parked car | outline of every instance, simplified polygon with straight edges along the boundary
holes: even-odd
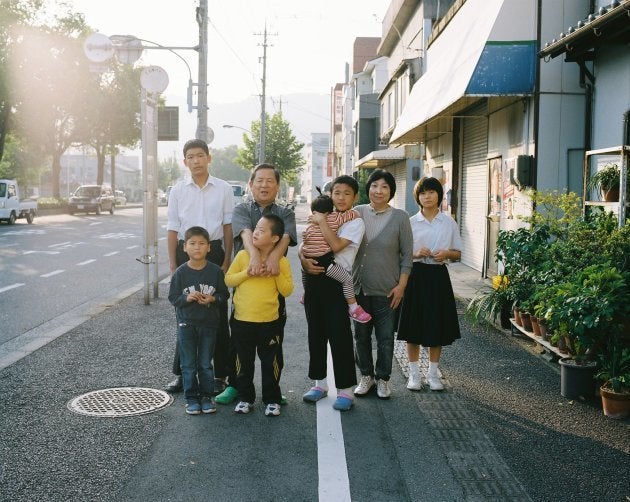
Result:
[[[168,197],[165,192],[161,189],[157,189],[157,199],[158,205],[167,205]]]
[[[100,216],[102,211],[108,211],[113,215],[116,203],[114,195],[110,187],[102,185],[82,185],[69,197],[68,204],[69,215],[78,212],[84,212],[86,213],[93,212]]]
[[[166,203],[168,206],[168,202],[170,195],[170,193],[173,187],[173,185],[169,185],[171,186],[168,186],[165,192],[166,198]]]
[[[121,206],[126,205],[127,201],[126,196],[124,192],[120,190],[116,190],[115,193],[115,203],[117,206]]]
[[[235,182],[230,182],[231,185],[233,190],[234,200],[234,204],[237,205],[242,202],[243,202],[245,193],[245,186],[242,184]]]

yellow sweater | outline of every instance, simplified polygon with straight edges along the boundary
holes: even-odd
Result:
[[[280,267],[280,272],[278,276],[249,276],[247,270],[250,261],[250,257],[246,250],[241,250],[236,256],[225,276],[225,284],[229,287],[234,287],[235,291],[232,300],[235,309],[234,316],[236,320],[251,322],[270,322],[279,318],[279,309],[278,294],[287,297],[293,292],[293,285],[290,264],[286,257],[282,257],[279,263]]]

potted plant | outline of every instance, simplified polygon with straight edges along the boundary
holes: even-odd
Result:
[[[594,375],[597,364],[596,357],[607,345],[611,337],[616,336],[622,318],[628,314],[628,295],[627,276],[606,262],[591,265],[563,282],[552,286],[547,296],[545,318],[554,329],[556,337],[565,336],[571,356],[560,360],[561,368],[561,394],[568,398],[592,398],[594,394]]]
[[[630,348],[627,341],[621,334],[612,338],[607,351],[602,353],[599,359],[600,369],[596,377],[604,382],[600,389],[600,395],[602,399],[602,405],[604,414],[612,418],[619,419],[630,417]]]
[[[604,201],[611,202],[615,202],[619,200],[620,174],[620,170],[618,164],[614,163],[607,163],[592,176],[589,179],[587,185],[588,189],[601,191]]]

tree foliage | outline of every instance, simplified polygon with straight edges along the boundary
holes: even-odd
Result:
[[[306,162],[301,154],[304,144],[297,141],[291,130],[289,123],[283,119],[282,112],[279,112],[266,119],[264,159],[266,163],[273,164],[279,169],[282,179],[290,185],[295,186],[302,167]],[[236,162],[248,171],[258,163],[258,146],[260,134],[260,121],[254,121],[251,125],[252,136],[245,134],[243,136],[244,146],[237,151]]]
[[[238,149],[236,145],[231,145],[221,149],[214,149],[211,151],[212,157],[212,162],[210,166],[210,171],[212,175],[225,180],[234,181],[249,181],[250,170],[242,167],[237,162]]]

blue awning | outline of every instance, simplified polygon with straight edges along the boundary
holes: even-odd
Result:
[[[533,26],[524,21],[519,24],[518,16],[533,3],[528,0],[518,0],[504,7],[504,0],[467,0],[427,51],[427,70],[414,86],[390,139],[390,144],[401,144],[422,142],[452,130],[452,117],[483,97],[520,96],[533,94],[535,88],[536,56],[536,41]],[[522,40],[509,40],[509,35],[517,36],[524,35]]]

